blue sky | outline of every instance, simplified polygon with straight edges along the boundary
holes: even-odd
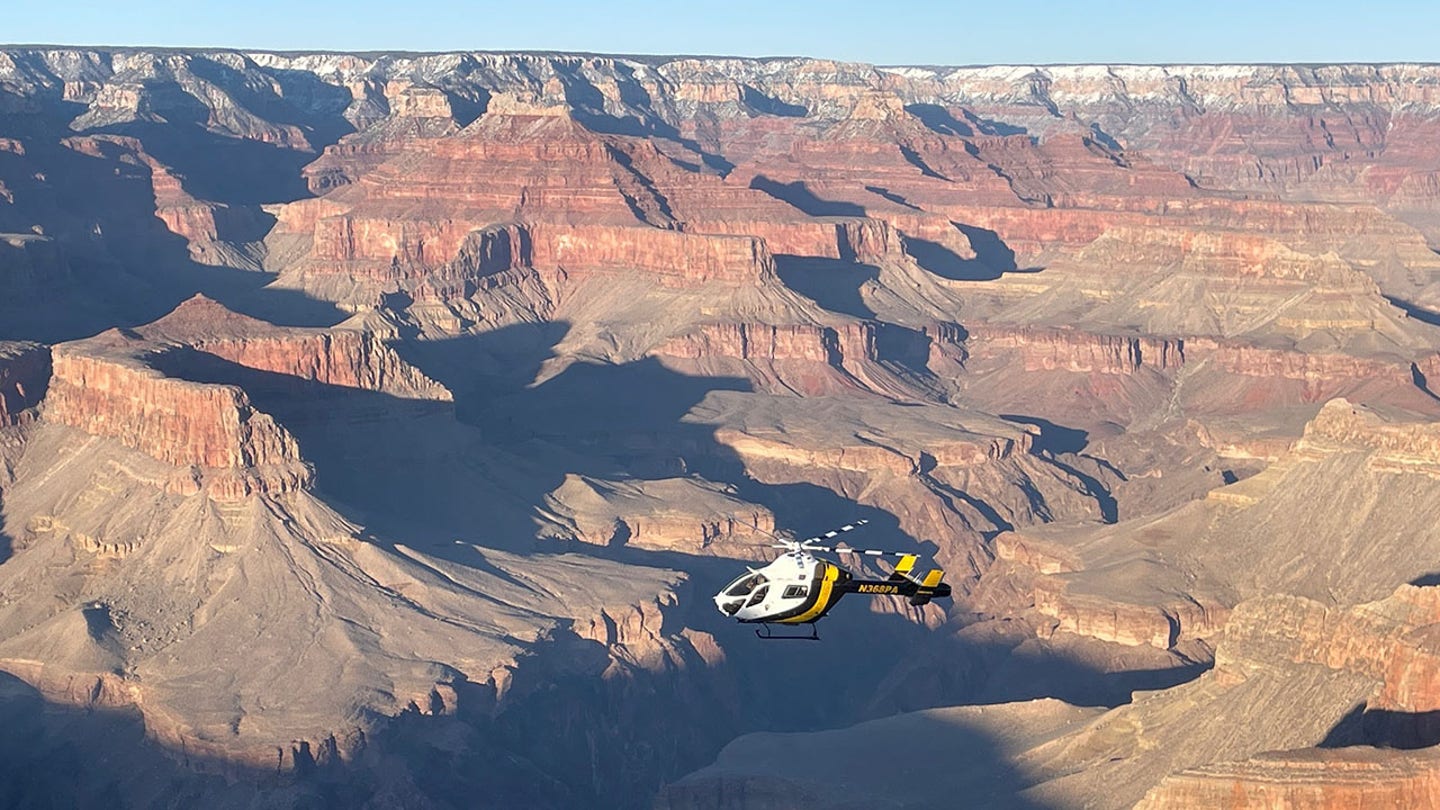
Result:
[[[511,0],[501,3],[448,0],[241,0],[237,2],[152,0],[59,3],[54,0],[8,0],[0,29],[0,42],[102,45],[215,46],[291,50],[551,50],[654,54],[803,55],[888,64],[957,64],[1096,62],[1225,62],[1440,61],[1440,0],[1318,0],[1277,2],[1226,0],[1093,0],[1089,2],[876,0],[750,0],[643,2],[628,0]]]

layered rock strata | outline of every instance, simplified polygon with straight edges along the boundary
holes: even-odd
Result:
[[[1340,399],[1328,402],[1306,426],[1301,441],[1256,476],[1211,491],[1207,498],[1160,515],[1098,528],[1052,526],[1025,529],[996,539],[997,557],[1035,576],[1030,600],[1046,632],[1073,633],[1113,643],[1171,648],[1185,639],[1213,639],[1239,601],[1271,592],[1299,593],[1319,599],[1350,600],[1377,596],[1394,583],[1416,580],[1430,573],[1423,555],[1412,554],[1427,543],[1430,494],[1437,480],[1433,425],[1399,413],[1387,416]],[[1338,512],[1321,517],[1305,506],[1320,495],[1335,500]],[[1299,559],[1294,548],[1308,549]],[[995,577],[1011,576],[1002,568]]]

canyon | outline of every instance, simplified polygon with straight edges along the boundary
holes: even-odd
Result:
[[[1428,65],[1286,65],[886,67],[803,58],[747,59],[510,53],[362,54],[0,46],[0,723],[0,804],[439,807],[769,808],[774,807],[1340,807],[1371,799],[1422,807],[1440,796],[1433,680],[1440,607],[1433,550],[1440,452],[1440,68]],[[766,646],[712,608],[710,594],[788,537],[865,519],[862,545],[921,555],[946,569],[953,604],[849,599],[824,622],[822,644]]]

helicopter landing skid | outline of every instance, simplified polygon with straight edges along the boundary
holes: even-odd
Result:
[[[755,631],[757,637],[764,640],[806,640],[819,641],[818,630],[815,624],[810,623],[810,635],[796,635],[776,634],[770,625],[768,623],[762,624],[762,628]]]

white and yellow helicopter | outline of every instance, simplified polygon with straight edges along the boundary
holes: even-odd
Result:
[[[714,597],[717,608],[725,615],[744,623],[762,624],[755,634],[764,639],[794,639],[819,640],[815,626],[846,593],[907,596],[911,605],[924,605],[936,598],[951,598],[951,586],[942,582],[943,570],[932,569],[921,579],[912,575],[918,554],[822,546],[817,544],[865,525],[869,521],[862,520],[802,541],[783,540],[772,547],[786,549],[785,553],[763,568],[749,568],[748,573],[731,582]],[[886,580],[859,579],[838,565],[816,558],[814,552],[871,556],[892,556],[900,558],[895,569]],[[776,635],[771,625],[811,625],[810,635]]]

